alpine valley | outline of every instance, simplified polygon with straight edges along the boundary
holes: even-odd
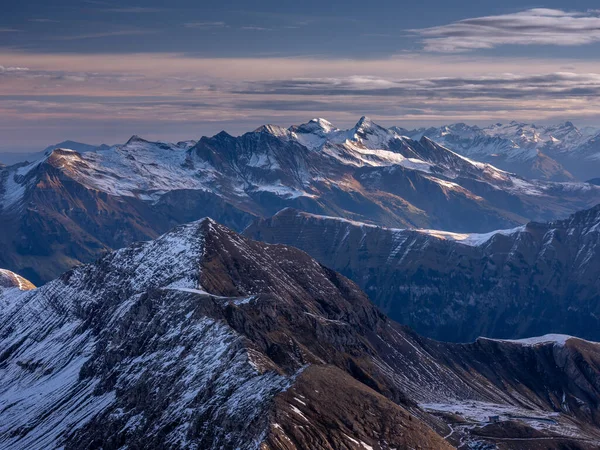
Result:
[[[600,344],[562,335],[506,341],[481,338],[470,344],[447,344],[423,338],[381,314],[357,285],[293,247],[264,244],[241,236],[208,218],[178,227],[157,239],[108,253],[93,264],[80,266],[37,289],[20,277],[6,271],[0,272],[0,447],[8,449],[158,449],[386,449],[597,449],[600,445]]]

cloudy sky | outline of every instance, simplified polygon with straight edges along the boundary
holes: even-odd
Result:
[[[461,121],[480,124],[516,120],[551,123],[569,120],[582,125],[600,125],[600,7],[597,2],[580,0],[527,3],[515,1],[372,0],[289,1],[285,0],[223,0],[211,2],[193,0],[147,1],[62,0],[6,0],[0,19],[0,151],[36,150],[65,139],[94,143],[119,143],[135,133],[153,139],[184,140],[226,129],[234,135],[268,122],[288,126],[320,115],[340,126],[350,126],[362,115],[369,115],[383,124],[409,127]]]

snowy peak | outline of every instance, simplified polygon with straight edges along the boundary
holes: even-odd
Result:
[[[70,169],[72,165],[78,162],[82,161],[82,154],[74,150],[65,148],[57,148],[48,153],[44,162],[52,166],[57,168],[66,170]]]
[[[287,129],[284,128],[276,125],[271,124],[267,124],[261,126],[255,130],[254,129],[254,133],[266,133],[274,136],[281,137],[287,137],[288,133]]]
[[[362,129],[363,130],[374,127],[375,126],[380,127],[374,123],[372,119],[366,116],[362,116],[356,124],[354,128],[358,130]]]
[[[330,122],[325,119],[321,118],[312,118],[309,122],[296,126],[290,127],[290,130],[300,133],[315,133],[320,135],[324,135],[330,133],[334,131],[338,131],[336,127]]]
[[[159,288],[188,289],[201,289],[199,282],[200,266],[205,250],[205,243],[209,240],[218,239],[222,241],[229,239],[230,231],[210,218],[204,218],[197,221],[177,227],[154,240],[137,244],[115,252],[105,257],[104,261],[111,266],[115,272],[121,272],[127,276],[127,281],[134,292],[140,289]]]
[[[356,133],[375,134],[384,134],[390,136],[390,137],[395,135],[395,131],[391,128],[387,128],[380,125],[373,121],[370,117],[366,116],[362,116],[353,128]]]
[[[136,144],[140,143],[145,144],[149,143],[149,141],[142,138],[138,135],[132,135],[125,144],[126,145]]]

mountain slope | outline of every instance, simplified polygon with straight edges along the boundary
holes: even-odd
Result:
[[[35,289],[35,286],[30,282],[24,278],[10,271],[4,269],[0,269],[0,294],[5,290],[12,289],[17,289],[21,291],[26,291],[30,290]]]
[[[79,170],[87,174],[90,169],[81,159],[80,154],[67,150],[54,150],[45,160],[25,166],[15,166],[3,173],[4,186],[0,190],[3,201],[3,209],[0,215],[5,231],[0,237],[0,243],[4,250],[0,255],[0,266],[17,270],[37,284],[42,284],[79,263],[92,261],[111,249],[123,247],[134,241],[155,238],[175,225],[196,219],[203,215],[211,215],[219,218],[228,225],[239,228],[249,223],[251,215],[230,205],[219,197],[209,192],[181,189],[174,192],[163,193],[157,201],[149,201],[139,197],[106,192],[90,186],[73,174]],[[91,178],[100,184],[106,177],[94,170]],[[124,180],[130,177],[126,173],[116,175],[116,179]],[[147,174],[148,184],[154,181],[152,174]],[[107,182],[108,187],[117,183]]]
[[[600,296],[600,206],[575,214],[568,219],[549,223],[530,223],[522,227],[495,233],[479,234],[461,234],[427,230],[388,229],[334,218],[322,217],[287,209],[268,219],[256,222],[244,232],[248,236],[268,242],[293,245],[306,251],[322,263],[337,270],[357,282],[377,305],[393,319],[409,325],[422,334],[445,340],[468,341],[482,335],[492,337],[520,337],[550,333],[572,334],[595,340],[600,339]]]
[[[236,138],[224,132],[210,138],[172,144],[146,141],[134,135],[126,144],[83,152],[57,148],[36,163],[0,168],[0,220],[7,226],[0,243],[6,250],[0,257],[0,266],[23,274],[39,285],[78,263],[91,261],[108,250],[122,247],[136,240],[154,238],[176,225],[209,216],[240,231],[256,217],[267,217],[288,206],[309,212],[366,221],[386,226],[485,231],[516,226],[531,220],[549,220],[600,203],[600,187],[588,184],[530,182],[489,165],[469,160],[424,137],[417,141],[403,137],[363,117],[352,129],[340,130],[321,119],[287,129],[268,125]]]
[[[384,318],[353,282],[324,267],[297,249],[251,241],[207,219],[178,228],[154,241],[137,244],[107,255],[92,265],[79,267],[33,291],[6,290],[2,298],[9,306],[0,320],[0,445],[4,448],[149,448],[256,449],[407,448],[442,449],[461,442],[479,446],[513,438],[514,423],[548,440],[549,449],[565,442],[587,450],[598,446],[600,345],[568,337],[536,343],[480,340],[468,345],[444,344],[424,339]],[[483,415],[501,412],[506,417],[491,434],[473,412]],[[462,404],[464,411],[450,419],[444,410],[458,411]],[[535,440],[512,448],[528,448]]]

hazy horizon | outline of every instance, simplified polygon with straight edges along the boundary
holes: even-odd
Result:
[[[279,123],[275,121],[268,121],[255,124],[249,123],[247,129],[241,123],[233,124],[230,128],[206,127],[209,131],[195,136],[165,135],[159,131],[150,131],[146,133],[132,132],[108,141],[90,141],[66,136],[62,139],[45,143],[40,147],[7,148],[0,145],[0,154],[35,153],[40,152],[51,146],[67,141],[71,141],[96,146],[105,145],[109,146],[123,144],[133,136],[137,136],[150,141],[170,142],[174,143],[181,141],[197,140],[203,137],[211,137],[223,131],[234,136],[238,136],[256,129],[263,125],[270,124],[288,128],[294,125],[299,125],[315,118],[324,118],[340,129],[350,129],[357,123],[361,116],[352,121],[347,121],[343,123],[334,122],[325,117],[315,116],[302,121],[287,123]],[[437,127],[459,123],[464,123],[470,126],[486,127],[498,123],[507,124],[512,121],[480,121],[466,122],[458,120],[454,122],[414,123],[399,123],[383,121],[373,119],[378,125],[389,127],[396,126],[410,131],[422,128]],[[541,126],[559,125],[569,121],[580,129],[590,127],[600,131],[600,122],[587,124],[565,119],[556,121],[529,121],[513,120],[517,122],[529,123]]]

